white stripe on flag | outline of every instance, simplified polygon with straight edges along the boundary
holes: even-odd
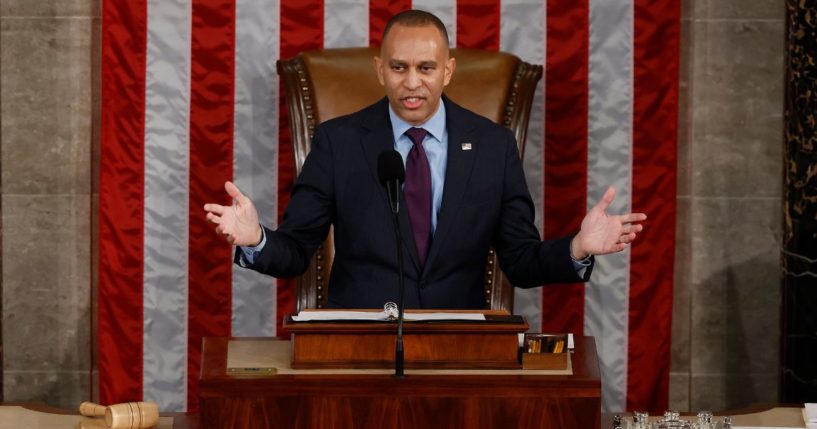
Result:
[[[145,89],[144,198],[144,281],[143,382],[143,400],[157,402],[162,411],[184,411],[187,407],[187,325],[188,305],[187,298],[189,151],[189,138],[191,27],[191,3],[187,1],[175,1],[149,0],[147,6],[147,33]]]
[[[633,0],[590,0],[588,107],[588,209],[597,203],[609,185],[615,186],[617,192],[616,199],[608,210],[611,214],[630,212],[631,202],[633,70]],[[592,277],[586,289],[584,326],[585,334],[595,336],[602,374],[602,409],[607,412],[626,409],[629,291],[629,249],[622,252],[597,258]]]
[[[457,21],[457,4],[456,0],[414,0],[411,8],[423,10],[430,12],[437,16],[445,25],[449,38],[449,46],[453,48],[456,47]]]
[[[369,42],[369,7],[368,0],[324,0],[324,48],[365,47]]]
[[[544,64],[545,8],[540,0],[504,0],[501,4],[500,29],[500,50],[516,54],[524,61],[534,64]],[[544,188],[544,80],[540,80],[531,111],[523,163],[529,190],[533,199],[536,211],[535,223],[539,229],[541,237]],[[514,292],[514,312],[525,317],[532,333],[541,331],[541,310],[542,293],[541,288],[522,289],[517,287]]]
[[[279,6],[277,0],[236,0],[234,127],[233,166],[235,184],[254,201],[262,224],[275,228],[277,222],[278,110],[278,79],[274,64],[279,56]],[[276,282],[274,278],[246,269],[232,269],[232,335],[237,336],[276,336]]]

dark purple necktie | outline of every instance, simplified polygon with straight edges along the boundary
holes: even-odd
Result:
[[[427,255],[431,238],[431,173],[429,163],[423,145],[423,141],[428,132],[422,128],[411,128],[405,132],[414,145],[408,154],[406,165],[406,177],[404,190],[409,218],[419,258],[420,268],[423,268]]]

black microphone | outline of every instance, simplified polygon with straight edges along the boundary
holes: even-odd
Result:
[[[395,150],[386,150],[381,153],[378,158],[378,177],[380,182],[386,189],[389,197],[389,201],[392,212],[396,214],[399,212],[399,195],[400,185],[405,181],[405,171],[402,156]]]
[[[381,184],[386,188],[389,198],[389,202],[393,217],[397,249],[399,291],[398,304],[398,313],[395,358],[395,377],[404,377],[403,325],[404,317],[404,273],[402,247],[402,238],[400,232],[398,215],[399,211],[399,204],[400,186],[406,178],[402,156],[394,149],[382,152],[378,158],[378,177]]]

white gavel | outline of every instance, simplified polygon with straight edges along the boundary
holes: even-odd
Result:
[[[112,405],[106,407],[101,405],[90,402],[84,402],[78,407],[81,415],[91,417],[104,417],[106,426],[111,429],[146,429],[151,428],[157,425],[159,418],[158,405],[153,402],[131,402]]]

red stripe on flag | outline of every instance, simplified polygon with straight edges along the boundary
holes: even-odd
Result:
[[[457,2],[457,32],[456,39],[457,47],[491,50],[495,51],[499,49],[500,29],[500,0],[463,0]]]
[[[230,204],[223,188],[224,182],[232,179],[234,83],[234,50],[235,6],[233,0],[195,0],[192,5],[191,60],[189,231],[188,338],[188,411],[195,412],[198,408],[198,390],[201,343],[203,336],[229,336],[231,332],[231,278],[232,248],[214,232],[204,216],[203,205],[215,198],[222,198],[224,204]]]
[[[547,35],[545,89],[545,162],[544,235],[548,240],[578,231],[586,209],[587,169],[588,61],[589,13],[587,0],[547,0],[546,29]],[[544,287],[542,291],[542,331],[583,333],[584,284],[558,284]]]
[[[282,0],[280,6],[280,56],[285,59],[293,57],[303,50],[316,49],[322,48],[323,44],[324,5],[323,0]],[[289,201],[294,179],[293,156],[288,112],[283,85],[279,86],[279,137],[278,146],[279,150],[278,169],[278,221],[282,220],[284,212]],[[277,283],[277,313],[276,330],[279,337],[289,336],[282,326],[284,317],[295,312],[295,283],[293,279],[279,279]]]
[[[144,0],[119,1],[108,0],[103,3],[101,80],[102,88],[99,217],[99,306],[98,310],[99,388],[101,404],[115,403],[142,399],[143,265],[143,231],[145,83],[147,28],[147,8]]]
[[[387,23],[392,16],[400,12],[411,8],[411,0],[369,0],[369,46],[375,47],[379,47],[382,41],[383,32]]]
[[[631,251],[630,295],[627,388],[626,410],[640,409],[656,412],[667,409],[671,340],[672,302],[676,199],[676,145],[680,26],[680,7],[676,0],[636,0],[634,8],[634,59],[633,168],[632,211],[647,213],[649,217],[644,230]]]

